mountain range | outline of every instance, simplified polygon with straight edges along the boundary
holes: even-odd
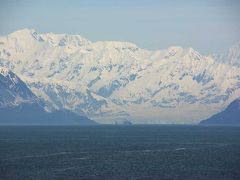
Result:
[[[240,43],[233,46],[228,52],[221,54],[203,55],[191,48],[185,48],[173,46],[163,50],[152,51],[143,49],[132,43],[126,42],[104,41],[92,42],[78,35],[46,33],[42,34],[30,29],[22,29],[5,36],[0,37],[0,66],[8,68],[20,77],[40,100],[44,102],[48,111],[66,109],[75,113],[86,116],[100,123],[128,122],[137,123],[151,123],[195,124],[223,110],[234,100],[240,97]]]

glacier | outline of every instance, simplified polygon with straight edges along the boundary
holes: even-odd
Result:
[[[191,48],[184,48],[176,46],[154,51],[143,49],[132,43],[126,42],[104,41],[92,42],[79,35],[58,34],[50,33],[39,33],[32,29],[22,29],[0,37],[0,66],[8,68],[18,75],[21,79],[25,81],[30,89],[47,104],[49,110],[62,109],[67,109],[80,115],[84,115],[100,123],[111,123],[128,121],[138,124],[196,124],[227,107],[232,101],[240,97],[240,43],[235,45],[227,52],[220,55],[203,55]]]

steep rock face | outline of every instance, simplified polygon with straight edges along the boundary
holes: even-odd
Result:
[[[91,42],[84,38],[78,35],[54,34],[52,33],[40,34],[33,30],[24,29],[0,38],[0,65],[10,68],[20,76],[28,84],[32,91],[46,101],[48,105],[51,109],[60,109],[64,108],[81,114],[85,114],[101,123],[112,123],[116,121],[124,121],[129,120],[135,123],[196,123],[200,120],[208,117],[227,106],[228,103],[240,96],[240,68],[234,63],[223,62],[214,58],[202,55],[190,48],[184,49],[180,47],[171,47],[165,50],[151,51],[142,49],[131,43],[125,42]],[[234,48],[234,60],[237,55],[238,49]]]
[[[225,110],[219,113],[214,115],[208,119],[201,121],[200,124],[205,125],[240,125],[240,99],[236,99],[238,100],[233,101]]]

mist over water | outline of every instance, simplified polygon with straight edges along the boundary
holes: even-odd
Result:
[[[240,179],[240,127],[214,127],[192,126],[74,126],[0,126],[0,179],[37,179],[160,179],[236,179]]]

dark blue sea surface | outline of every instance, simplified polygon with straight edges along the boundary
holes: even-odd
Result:
[[[39,179],[43,180],[52,179],[64,180],[73,179],[142,179],[176,179],[223,180],[240,179],[240,127],[175,126],[142,126],[137,126],[0,126],[0,179],[6,180],[11,179]]]

